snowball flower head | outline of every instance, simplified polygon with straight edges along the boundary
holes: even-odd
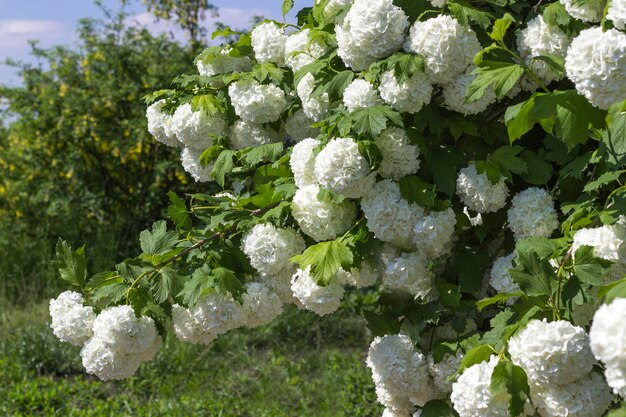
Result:
[[[302,187],[316,183],[314,172],[315,162],[315,156],[314,151],[321,143],[319,140],[308,138],[294,145],[290,158],[290,166],[293,173],[296,186]]]
[[[448,379],[456,373],[464,356],[463,352],[459,351],[455,355],[445,354],[441,361],[437,363],[435,363],[433,356],[429,355],[427,359],[428,361],[428,367],[429,373],[437,390],[444,394],[452,393],[452,384],[453,382]]]
[[[374,141],[381,152],[383,158],[378,171],[382,177],[398,180],[407,175],[416,173],[420,165],[419,157],[420,153],[419,147],[411,144],[405,130],[397,127],[390,127],[381,133]]]
[[[354,203],[346,199],[340,203],[336,203],[332,201],[320,201],[317,197],[320,190],[318,185],[311,184],[298,189],[294,195],[291,207],[292,215],[304,233],[319,242],[333,239],[345,232],[351,227],[356,217],[356,207]]]
[[[615,393],[620,395],[622,398],[626,398],[626,332],[623,324],[626,319],[626,298],[617,298],[610,304],[604,304],[595,313],[589,335],[591,343],[591,349],[596,359],[602,361],[605,365],[606,370],[605,375],[606,380]]]
[[[375,285],[381,275],[381,272],[377,266],[368,261],[363,261],[359,268],[355,267],[351,268],[349,272],[341,269],[337,272],[337,280],[343,285],[350,285],[359,288],[366,288]]]
[[[483,96],[478,100],[470,102],[466,102],[467,91],[468,87],[478,75],[472,73],[476,67],[472,65],[460,75],[456,77],[451,81],[443,86],[442,94],[444,99],[444,106],[449,109],[465,115],[477,114],[483,112],[490,105],[496,101],[496,96],[491,85],[486,89]]]
[[[613,29],[603,32],[601,27],[595,27],[581,31],[573,41],[567,52],[565,63],[566,74],[574,83],[578,92],[586,97],[593,105],[602,109],[608,109],[613,103],[623,100],[626,95],[626,34]]]
[[[599,22],[602,17],[606,2],[606,0],[590,0],[586,1],[572,0],[560,0],[560,3],[564,5],[567,12],[573,17],[581,20],[585,22]]]
[[[421,406],[431,398],[432,392],[429,388],[429,379],[427,361],[424,355],[415,349],[410,339],[405,335],[390,335],[382,337],[376,337],[370,346],[366,362],[372,373],[372,377],[375,384],[378,401],[398,415],[408,414],[413,411],[414,405]]]
[[[589,337],[583,329],[563,320],[548,323],[545,321],[533,320],[521,331],[509,340],[509,352],[514,363],[524,369],[530,381],[539,386],[548,386],[573,382],[583,377],[590,372],[595,362],[589,346]]]
[[[295,142],[299,142],[306,138],[315,137],[321,132],[319,128],[310,127],[312,122],[301,108],[288,117],[285,123],[285,130],[288,136]]]
[[[49,310],[51,318],[51,327],[55,336],[64,342],[67,342],[77,346],[82,346],[93,334],[92,328],[93,322],[96,316],[91,306],[83,306],[84,299],[82,295],[76,292],[70,291],[66,291],[58,295],[57,299],[51,299],[49,303]]]
[[[259,124],[238,120],[230,127],[229,134],[229,138],[232,149],[239,150],[250,147],[262,145],[280,141],[280,138],[278,134],[272,130]]]
[[[329,98],[328,93],[324,93],[320,96],[311,98],[311,94],[315,87],[315,80],[313,75],[307,72],[298,83],[296,87],[296,92],[302,103],[304,113],[312,122],[320,122],[325,116],[328,110],[329,104]]]
[[[224,114],[217,112],[210,115],[205,111],[201,109],[196,111],[192,110],[191,104],[187,103],[178,107],[175,111],[172,117],[171,127],[172,131],[183,145],[198,150],[203,150],[213,145],[213,136],[220,136],[224,134],[227,124]]]
[[[431,291],[433,286],[433,273],[428,270],[428,262],[424,255],[420,252],[404,253],[387,261],[385,270],[383,276],[383,283],[385,287],[396,290],[408,292],[414,296],[419,297],[423,299],[427,297]]]
[[[359,198],[366,194],[372,187],[375,181],[375,174],[370,174],[370,166],[366,159],[360,154],[357,143],[351,138],[335,138],[328,143],[319,153],[316,157],[314,171],[315,177],[318,183],[326,188],[331,190],[348,198]]]
[[[513,267],[512,263],[516,256],[514,252],[511,254],[497,258],[494,263],[490,272],[490,278],[489,283],[498,293],[512,293],[520,291],[519,284],[515,283],[509,272]]]
[[[426,69],[426,73],[433,83],[444,84],[451,82],[467,68],[473,61],[473,56],[482,49],[475,33],[470,29],[463,26],[455,19],[446,14],[423,21],[416,21],[410,29],[410,36],[404,47],[407,52],[415,52],[424,58]]]
[[[300,235],[292,229],[282,228],[277,228],[269,222],[265,224],[257,224],[247,233],[243,236],[241,249],[249,258],[252,266],[259,272],[267,274],[278,275],[282,271],[293,267],[290,260],[293,256],[301,253],[305,249],[305,245],[304,241]]]
[[[517,45],[520,55],[525,61],[527,65],[531,67],[534,73],[546,84],[556,80],[560,79],[560,75],[555,72],[543,61],[532,59],[541,56],[549,55],[564,58],[566,51],[570,44],[570,40],[566,34],[556,25],[548,25],[540,14],[527,23],[527,27],[520,31],[517,37]]]
[[[395,6],[392,0],[355,0],[340,25],[335,26],[338,47],[337,52],[346,65],[357,71],[365,70],[371,64],[379,59],[387,57],[401,48],[405,37],[405,31],[409,23],[407,17],[400,7]]]
[[[275,121],[279,119],[286,105],[285,93],[278,87],[274,85],[261,85],[255,80],[247,79],[232,83],[227,90],[236,114],[244,121],[255,123],[267,123]]]
[[[291,284],[291,288],[295,297],[299,300],[306,309],[312,311],[321,316],[332,313],[339,308],[344,292],[343,287],[335,280],[331,279],[331,282],[325,286],[318,285],[311,276],[310,265],[304,270],[298,269],[292,278]]]
[[[273,22],[267,22],[259,25],[254,28],[251,33],[251,41],[253,50],[256,58],[259,63],[271,62],[280,66],[284,64],[285,52],[285,46],[287,39],[283,29]]]
[[[418,112],[426,105],[430,102],[432,94],[433,88],[425,74],[420,72],[415,73],[412,77],[402,81],[398,80],[393,71],[387,71],[381,75],[378,90],[382,99],[393,108],[398,111],[412,114]]]
[[[238,57],[229,55],[230,49],[225,47],[220,54],[207,56],[203,59],[199,59],[196,63],[197,70],[200,75],[208,77],[216,75],[234,72],[246,72],[251,70],[252,66],[249,58],[245,56],[243,57]]]
[[[185,171],[189,173],[197,182],[207,182],[211,180],[210,175],[213,167],[213,163],[211,163],[205,167],[202,167],[200,163],[200,157],[203,152],[186,146],[181,152],[181,163]]]
[[[372,84],[363,79],[357,79],[350,82],[352,83],[345,88],[343,95],[343,102],[350,113],[358,109],[362,109],[374,106],[381,103],[378,93],[374,88]]]
[[[428,258],[433,259],[448,254],[452,248],[452,244],[455,238],[455,232],[456,216],[454,212],[450,207],[442,211],[431,211],[428,215],[419,217],[416,221],[413,230],[413,246],[419,251],[425,254]]]
[[[546,386],[536,392],[531,391],[533,402],[538,408],[537,411],[543,417],[595,417],[602,416],[611,403],[612,398],[610,389],[599,374],[595,372],[591,372],[583,378],[568,384]]]
[[[487,361],[472,366],[464,370],[456,382],[452,384],[451,401],[454,408],[460,417],[509,417],[508,409],[509,395],[494,396],[490,388],[491,378],[494,369],[498,363],[498,357],[494,355]]]
[[[612,225],[605,225],[595,228],[584,228],[577,231],[574,235],[572,247],[572,253],[574,257],[577,250],[582,246],[592,246],[594,255],[600,258],[621,264],[626,263],[626,216],[621,215],[618,221]]]
[[[246,283],[246,293],[242,294],[243,303],[242,310],[243,315],[242,320],[244,326],[252,328],[268,324],[270,323],[282,313],[282,302],[276,293],[263,284],[258,282]]]
[[[508,211],[508,218],[509,228],[513,231],[516,240],[535,236],[542,237],[549,237],[551,234],[559,225],[557,216],[552,198],[548,192],[542,189],[535,187],[531,187],[517,194],[513,197],[511,207]]]
[[[622,30],[626,29],[626,0],[612,0],[609,6],[607,13],[607,19],[611,20],[616,28]]]
[[[162,110],[167,101],[164,100],[160,100],[148,106],[146,112],[147,124],[149,133],[154,136],[156,140],[168,146],[176,147],[180,146],[180,143],[172,129],[172,115]]]
[[[505,179],[502,175],[497,184],[492,184],[485,173],[478,173],[474,163],[470,163],[468,167],[462,168],[459,172],[456,183],[456,192],[460,199],[469,209],[479,213],[485,213],[498,211],[506,205],[506,200],[508,196],[508,189],[505,183]]]
[[[307,28],[292,34],[287,37],[285,45],[285,63],[295,73],[307,64],[311,64],[325,53],[326,49],[318,40],[310,40],[310,29]]]

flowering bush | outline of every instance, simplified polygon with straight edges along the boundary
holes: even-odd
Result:
[[[532,5],[522,1],[487,0],[478,6],[463,1],[321,0],[299,12],[297,30],[278,22],[262,22],[249,35],[225,30],[215,35],[238,37],[232,44],[208,48],[198,58],[199,75],[183,75],[174,80],[174,88],[147,95],[149,127],[161,142],[182,148],[182,165],[199,181],[215,181],[223,190],[218,194],[169,195],[171,228],[161,220],[139,235],[143,253],[116,266],[116,270],[87,275],[84,250],[59,243],[57,263],[63,278],[83,294],[65,293],[50,303],[54,331],[62,340],[83,345],[82,357],[88,371],[104,379],[126,377],[153,354],[169,331],[183,342],[208,343],[229,330],[266,324],[282,313],[282,304],[291,303],[322,316],[338,310],[349,287],[366,287],[374,301],[363,313],[374,338],[367,359],[386,416],[584,416],[619,415],[626,384],[626,308],[619,296],[626,296],[626,175],[626,35],[622,30],[624,1],[572,0]],[[294,2],[284,1],[285,14]]]

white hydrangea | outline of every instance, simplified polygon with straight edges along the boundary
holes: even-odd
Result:
[[[470,163],[468,167],[462,168],[459,172],[456,182],[456,192],[462,202],[471,210],[480,213],[485,213],[498,211],[506,205],[506,200],[508,196],[508,189],[505,183],[505,177],[501,176],[498,184],[492,184],[485,173],[478,173],[474,163]]]
[[[340,306],[344,291],[343,287],[333,279],[327,286],[321,286],[316,283],[311,276],[310,265],[304,270],[298,269],[291,279],[291,288],[295,297],[301,302],[306,309],[312,311],[321,316],[335,312]]]
[[[443,86],[442,93],[444,100],[444,106],[449,109],[465,115],[471,115],[480,113],[487,109],[487,107],[496,101],[496,96],[491,86],[486,89],[483,96],[479,99],[472,102],[466,102],[467,88],[478,75],[471,73],[477,68],[471,64],[463,73],[444,85]]]
[[[296,87],[296,92],[302,103],[304,113],[312,122],[319,122],[325,118],[329,105],[329,98],[328,93],[323,93],[321,96],[312,98],[310,96],[315,87],[315,80],[313,75],[309,73],[306,73],[299,82]]]
[[[193,307],[185,308],[177,304],[172,306],[172,321],[175,335],[180,341],[198,344],[198,343],[209,344],[221,334],[225,333],[230,330],[240,327],[245,317],[242,310],[242,306],[229,295],[222,295],[214,292],[198,300],[199,301]]]
[[[202,167],[200,163],[200,158],[202,151],[187,147],[185,147],[181,152],[181,163],[185,171],[189,173],[197,182],[206,182],[211,181],[210,174],[213,168],[213,164],[212,162],[205,167]]]
[[[413,230],[413,246],[426,255],[428,258],[433,259],[447,254],[451,251],[453,242],[455,238],[455,234],[456,216],[452,207],[442,211],[431,211],[428,215],[419,217],[416,221]]]
[[[229,55],[230,49],[228,48],[224,48],[219,55],[211,56],[204,59],[199,59],[196,63],[197,70],[200,75],[208,77],[220,74],[235,72],[244,72],[251,71],[252,67],[251,60],[247,57],[238,57]]]
[[[248,232],[242,237],[241,249],[247,255],[250,260],[252,267],[261,273],[272,275],[279,275],[281,271],[293,268],[293,265],[290,260],[294,256],[301,253],[306,247],[304,241],[300,235],[292,229],[282,228],[278,228],[269,222],[265,224],[257,224]]]
[[[617,222],[612,225],[605,225],[595,228],[584,228],[577,231],[574,235],[572,247],[572,253],[574,258],[577,250],[583,245],[593,247],[593,252],[595,256],[613,262],[612,278],[617,279],[621,278],[626,272],[626,216],[622,215]]]
[[[299,304],[298,300],[294,298],[291,288],[291,279],[297,268],[296,264],[292,264],[281,271],[275,274],[259,273],[258,279],[271,290],[276,293],[282,303],[287,304],[296,303],[294,304]]]
[[[452,17],[444,15],[422,21],[416,21],[410,29],[410,36],[404,47],[407,52],[415,52],[424,58],[427,74],[432,82],[444,85],[451,82],[467,68],[473,61],[473,56],[482,49],[475,33],[470,29],[463,26]]]
[[[494,396],[491,391],[490,386],[492,373],[499,360],[497,356],[493,355],[489,360],[472,366],[466,369],[452,385],[451,400],[454,408],[460,417],[509,417],[508,409],[509,395]]]
[[[509,340],[508,349],[513,362],[524,369],[530,381],[540,387],[569,383],[578,380],[590,372],[595,362],[589,345],[589,337],[583,329],[563,320],[548,323],[545,319],[543,321],[535,320],[530,321],[526,327]]]
[[[401,48],[404,41],[406,28],[409,24],[408,19],[402,9],[394,5],[392,0],[355,0],[340,25],[335,26],[337,42],[337,53],[346,65],[357,71],[365,70],[369,65],[378,60],[387,57]]]
[[[272,62],[280,66],[284,64],[285,54],[285,46],[287,39],[283,29],[273,22],[267,22],[259,25],[254,28],[251,33],[251,42],[255,57],[259,63]]]
[[[537,77],[547,84],[562,78],[548,66],[544,61],[533,59],[539,56],[544,56],[549,55],[564,58],[571,41],[567,35],[557,25],[548,25],[540,14],[527,23],[527,27],[520,31],[517,36],[517,46],[520,56],[533,71]]]
[[[280,141],[279,135],[271,129],[261,125],[237,119],[229,129],[229,138],[232,149],[239,150],[251,147],[267,144],[274,142]]]
[[[49,311],[51,318],[51,322],[50,326],[53,330],[54,335],[62,341],[70,343],[77,346],[82,346],[93,334],[92,328],[93,322],[96,317],[92,307],[83,305],[84,300],[82,295],[76,292],[70,291],[66,291],[58,295],[57,299],[51,299],[49,303]]]
[[[428,370],[430,375],[437,390],[446,395],[452,392],[452,386],[453,382],[449,379],[458,371],[461,362],[464,356],[463,352],[459,351],[455,355],[445,354],[441,361],[437,363],[434,362],[434,358],[430,355],[427,357],[428,363]]]
[[[626,331],[624,331],[624,322],[626,319],[626,298],[617,298],[610,304],[604,304],[598,309],[593,318],[593,322],[589,333],[591,349],[596,359],[602,361],[605,366],[605,378],[614,393],[619,394],[622,398],[626,398]]]
[[[306,65],[313,63],[316,59],[322,56],[326,51],[325,46],[317,40],[310,40],[310,29],[307,28],[292,34],[287,37],[285,45],[285,63],[294,73],[296,72]]]
[[[162,110],[167,101],[164,100],[160,100],[148,106],[146,111],[147,125],[149,133],[158,141],[168,146],[177,147],[181,145],[175,134],[172,130],[172,115]]]
[[[343,285],[350,285],[359,288],[364,288],[372,286],[376,284],[381,275],[381,272],[379,268],[368,261],[364,261],[359,268],[354,267],[347,271],[340,269],[337,273],[337,280]]]
[[[278,295],[262,283],[256,282],[246,284],[246,293],[242,294],[243,303],[242,306],[242,322],[245,327],[253,328],[271,323],[275,319],[282,313],[282,303]]]
[[[390,259],[386,262],[385,269],[383,276],[383,282],[384,286],[390,289],[408,292],[414,296],[424,299],[429,295],[433,287],[433,281],[434,275],[428,268],[428,261],[421,252],[403,253],[396,257]]]
[[[600,26],[584,30],[575,38],[567,52],[565,67],[568,78],[574,82],[577,92],[585,96],[590,103],[602,109],[608,109],[613,103],[623,100],[626,95],[626,35],[613,28],[604,32]]]
[[[324,187],[348,198],[359,198],[367,194],[374,184],[375,180],[375,174],[370,172],[370,166],[366,159],[360,154],[357,143],[351,138],[335,138],[330,141],[319,153],[316,157],[314,172],[317,182]]]
[[[552,198],[548,192],[542,189],[535,187],[531,187],[517,194],[513,197],[511,206],[508,211],[508,222],[509,228],[513,231],[516,240],[537,236],[538,237],[549,237],[551,234],[559,225],[557,216]]]
[[[355,79],[345,88],[343,95],[343,102],[350,113],[358,109],[362,109],[371,107],[381,103],[381,101],[377,91],[370,82],[363,79]]]
[[[383,158],[378,171],[382,177],[397,180],[407,175],[417,173],[421,162],[418,158],[420,154],[420,150],[418,146],[412,145],[404,129],[396,127],[390,127],[382,132],[374,141],[381,152]]]
[[[227,127],[227,123],[224,114],[219,112],[209,115],[204,110],[193,111],[190,103],[186,103],[178,107],[175,111],[172,117],[171,126],[172,131],[183,145],[198,150],[203,150],[213,145],[213,136],[220,136],[224,134]]]
[[[372,373],[372,377],[375,384],[378,401],[392,412],[398,415],[404,415],[412,413],[415,406],[422,406],[434,396],[430,386],[427,361],[424,355],[415,349],[410,339],[405,335],[389,335],[382,337],[376,337],[370,346],[366,362]]]
[[[320,201],[317,197],[320,190],[319,186],[312,184],[298,189],[295,194],[291,206],[291,213],[304,233],[319,242],[333,239],[345,232],[352,226],[356,216],[356,207],[354,203],[346,199],[340,203],[336,203],[331,201]]]
[[[286,105],[285,93],[278,87],[274,85],[261,85],[256,80],[250,79],[233,82],[227,90],[236,114],[244,121],[255,123],[267,123],[275,121],[279,119]]]
[[[620,30],[626,30],[626,0],[611,0],[607,13],[606,18],[612,21],[615,27]]]
[[[410,78],[400,82],[395,76],[393,71],[387,71],[381,75],[378,90],[381,98],[388,104],[397,111],[411,114],[419,112],[422,108],[430,102],[433,90],[432,86],[426,75],[420,72],[416,73]]]
[[[320,129],[318,128],[311,127],[312,122],[301,108],[288,117],[285,123],[285,129],[287,134],[293,141],[298,142],[306,138],[315,137],[320,133]]]
[[[410,204],[401,196],[399,185],[391,180],[384,180],[375,184],[370,191],[361,201],[361,208],[367,220],[367,228],[374,233],[375,237],[385,242],[391,243],[399,247],[406,248],[413,246],[414,231],[413,229],[417,222],[424,214],[423,209],[415,204]]]
[[[604,9],[606,4],[606,0],[589,0],[585,1],[575,0],[560,0],[560,3],[564,5],[567,12],[573,17],[581,20],[585,22],[599,22],[602,18]]]
[[[162,340],[157,331],[153,320],[148,317],[136,317],[131,307],[127,305],[105,308],[95,319],[93,323],[93,336],[85,344],[81,351],[82,363],[88,373],[95,375],[102,380],[116,380],[128,378],[134,374],[141,363],[152,359],[162,344]]]
[[[509,270],[513,268],[512,262],[516,257],[516,253],[514,252],[509,255],[500,257],[496,259],[491,269],[489,283],[498,293],[514,293],[520,291],[519,284],[515,283],[509,272]]]
[[[322,143],[315,139],[307,138],[294,145],[290,158],[290,166],[293,173],[296,186],[301,187],[317,183],[314,175],[315,159],[314,149]]]
[[[531,392],[531,396],[539,414],[543,417],[597,417],[602,416],[611,403],[612,398],[610,389],[599,374],[595,372],[591,372],[583,378],[565,385],[560,385],[546,386],[536,392]]]

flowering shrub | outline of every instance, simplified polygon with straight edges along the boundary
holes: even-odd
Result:
[[[57,248],[60,275],[84,295],[65,293],[50,303],[54,331],[61,339],[84,346],[81,354],[87,370],[103,379],[126,377],[152,355],[168,332],[187,343],[208,343],[229,330],[266,324],[282,313],[282,304],[291,303],[322,316],[338,310],[349,287],[367,287],[375,302],[363,312],[374,338],[367,359],[386,416],[585,416],[618,415],[626,385],[626,309],[620,296],[626,296],[626,169],[626,35],[622,30],[624,1],[580,0],[533,4],[522,1],[487,0],[478,6],[462,1],[322,0],[298,13],[298,28],[267,20],[247,35],[223,31],[215,35],[238,37],[233,44],[208,48],[196,59],[200,75],[183,75],[174,80],[174,88],[147,95],[150,132],[165,144],[182,147],[182,165],[199,181],[214,181],[223,189],[218,195],[194,194],[183,198],[169,192],[171,228],[161,220],[139,235],[143,253],[116,266],[116,270],[87,275],[84,248],[74,251],[62,241]],[[288,0],[283,3],[285,14],[293,4]]]

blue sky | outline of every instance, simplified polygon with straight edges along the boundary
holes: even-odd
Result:
[[[76,40],[76,30],[79,19],[87,17],[96,18],[103,16],[100,10],[92,0],[0,0],[0,63],[8,58],[30,62],[28,40],[38,40],[41,48],[59,44],[70,45]],[[206,26],[211,32],[212,22],[219,21],[235,28],[245,28],[254,15],[262,15],[268,18],[280,20],[282,0],[214,0],[211,2],[219,8],[220,18],[206,21]],[[155,23],[153,18],[147,14],[140,0],[130,0],[127,9],[132,15],[131,21],[135,24],[145,25],[155,32],[172,31],[165,22]],[[20,82],[13,68],[0,64],[0,84],[16,85]],[[296,0],[294,9],[287,20],[292,21],[295,11],[312,4],[314,0]],[[103,0],[102,2],[107,9],[118,10],[121,4],[120,0]]]

